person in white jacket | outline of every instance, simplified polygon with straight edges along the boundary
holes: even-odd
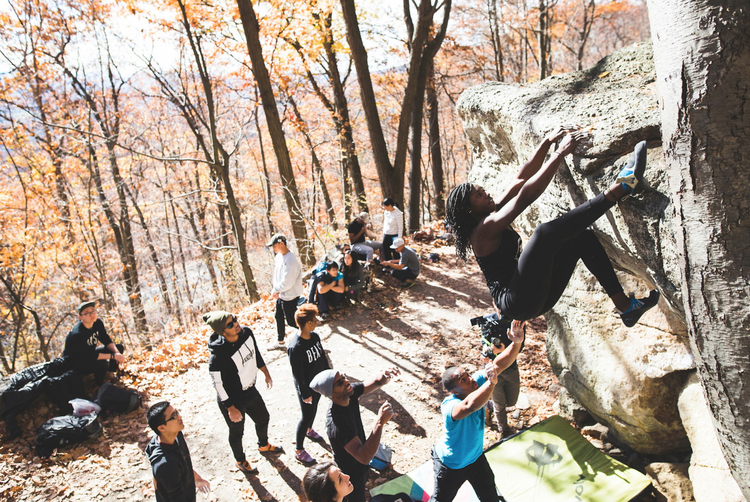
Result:
[[[297,257],[288,249],[286,236],[276,233],[267,244],[267,247],[271,247],[276,254],[271,293],[276,302],[275,320],[276,318],[278,341],[274,349],[281,350],[286,350],[285,343],[285,321],[291,327],[296,329],[295,315],[300,299],[304,294],[302,266]]]
[[[396,202],[391,198],[385,198],[382,203],[383,211],[383,257],[384,261],[389,261],[398,258],[397,253],[391,247],[393,240],[403,236],[403,213],[398,207]]]

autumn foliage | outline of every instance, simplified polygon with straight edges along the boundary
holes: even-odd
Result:
[[[76,320],[72,307],[83,299],[96,298],[111,335],[131,347],[159,347],[147,364],[175,372],[194,363],[189,348],[162,341],[173,331],[195,324],[201,312],[217,307],[235,309],[269,288],[272,257],[263,245],[272,232],[292,233],[288,194],[290,187],[280,175],[236,3],[219,0],[95,1],[90,2],[17,0],[0,11],[0,206],[0,358],[3,374],[60,355],[65,335]],[[352,212],[365,207],[377,215],[384,185],[375,164],[340,3],[332,0],[273,1],[254,4],[258,20],[261,47],[294,172],[299,214],[303,216],[305,232],[316,255],[347,237],[343,228]],[[446,188],[464,180],[471,160],[453,104],[463,89],[489,79],[519,83],[584,67],[618,47],[645,38],[645,5],[633,1],[558,0],[532,4],[506,0],[461,1],[450,2],[450,24],[434,62],[434,85],[438,101],[443,177]],[[392,152],[396,143],[411,51],[400,3],[358,2],[357,11],[385,140]],[[421,205],[413,229],[435,218],[431,149],[421,148],[421,178],[405,185],[423,193],[409,199]],[[421,128],[425,145],[429,127]]]

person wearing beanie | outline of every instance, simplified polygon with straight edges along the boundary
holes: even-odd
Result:
[[[366,436],[359,407],[359,398],[380,388],[400,373],[399,368],[393,367],[384,371],[376,378],[363,382],[351,383],[347,376],[338,371],[330,369],[318,373],[309,384],[310,388],[332,400],[327,413],[326,430],[333,452],[334,460],[344,474],[349,476],[354,489],[348,497],[346,502],[365,502],[365,486],[369,470],[369,464],[378,450],[384,426],[393,417],[393,411],[390,403],[386,401],[381,406],[369,436]]]
[[[263,372],[268,390],[272,388],[273,382],[269,371],[260,353],[254,335],[249,327],[241,326],[234,315],[225,311],[213,311],[203,315],[203,320],[213,331],[208,341],[209,354],[209,369],[217,394],[217,400],[220,411],[229,429],[228,439],[238,469],[247,474],[257,474],[257,469],[253,468],[246,459],[242,444],[246,415],[254,422],[260,453],[282,453],[283,449],[268,442],[268,428],[270,417],[264,401],[255,384],[258,372]]]
[[[86,301],[79,304],[76,308],[79,320],[66,337],[63,355],[69,362],[74,371],[80,374],[94,374],[96,385],[102,385],[105,376],[112,378],[125,358],[122,354],[126,348],[121,344],[115,344],[109,336],[103,323],[98,317],[95,301]]]
[[[271,293],[276,302],[275,316],[277,328],[277,344],[272,348],[278,350],[285,350],[285,322],[291,327],[296,329],[297,325],[294,318],[298,306],[304,297],[303,276],[302,266],[298,259],[290,250],[287,245],[287,238],[282,234],[275,234],[265,246],[272,248],[275,255],[275,262]]]

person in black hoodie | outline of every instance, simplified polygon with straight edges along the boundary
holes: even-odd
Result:
[[[305,465],[313,465],[316,461],[304,448],[304,441],[306,437],[316,441],[323,439],[312,427],[317,411],[320,394],[311,390],[309,386],[310,381],[320,372],[331,367],[324,351],[318,334],[313,331],[317,325],[318,308],[311,304],[306,304],[298,308],[295,319],[300,329],[299,334],[295,334],[290,342],[287,351],[302,412],[302,416],[298,424],[296,432],[296,459]]]
[[[273,381],[259,350],[251,329],[246,326],[241,326],[233,314],[223,311],[215,311],[204,314],[203,319],[213,330],[208,345],[210,354],[209,369],[217,394],[217,399],[220,410],[229,428],[229,441],[238,469],[247,474],[257,474],[257,469],[253,468],[246,459],[242,445],[245,424],[244,415],[249,416],[255,424],[260,453],[283,453],[283,448],[270,444],[268,440],[268,426],[270,417],[262,397],[255,386],[258,370],[264,374],[267,388],[272,388]]]
[[[66,338],[63,354],[69,361],[72,368],[79,374],[95,374],[96,385],[101,385],[106,375],[113,376],[125,359],[122,353],[125,347],[121,344],[114,344],[107,332],[102,321],[97,316],[96,301],[87,301],[78,305],[76,309],[80,320],[71,330]]]
[[[147,412],[148,424],[156,433],[146,447],[145,451],[151,465],[155,483],[155,494],[157,502],[194,502],[196,498],[196,489],[206,493],[210,491],[210,484],[193,469],[189,451],[183,433],[184,423],[178,411],[167,400],[152,405]]]

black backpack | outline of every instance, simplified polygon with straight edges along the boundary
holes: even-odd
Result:
[[[78,443],[88,439],[94,439],[98,437],[102,430],[102,426],[97,419],[96,413],[81,417],[77,417],[73,415],[54,417],[41,426],[38,432],[36,442],[36,448],[37,454],[41,457],[49,457],[55,448]]]
[[[141,407],[141,396],[136,392],[131,390],[118,387],[109,383],[104,383],[99,389],[96,401],[101,407],[103,411],[123,413],[128,413],[140,407]]]

